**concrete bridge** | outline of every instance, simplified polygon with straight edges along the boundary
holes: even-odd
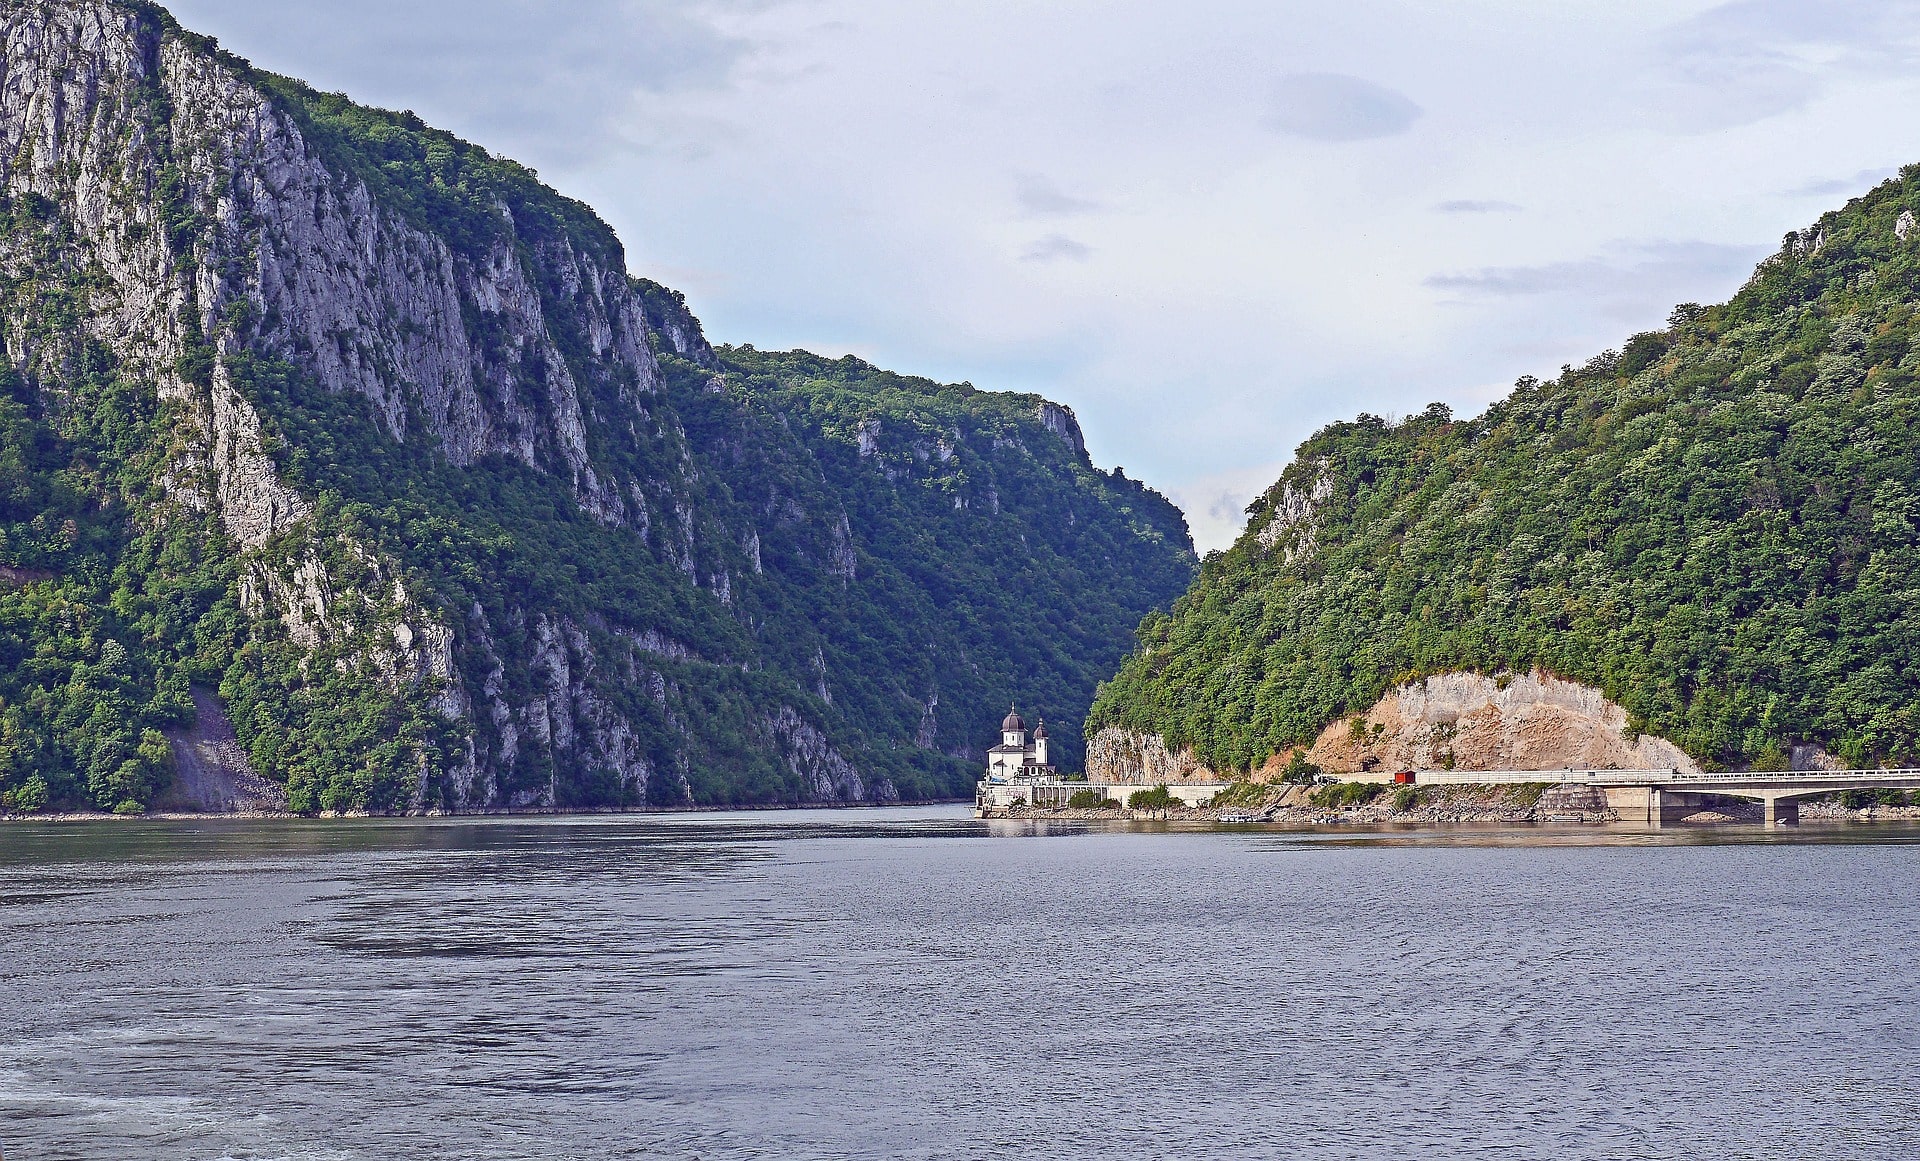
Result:
[[[1454,771],[1416,771],[1415,785],[1469,785],[1543,783],[1558,786],[1590,786],[1604,792],[1608,806],[1624,821],[1643,821],[1656,824],[1675,820],[1703,807],[1706,796],[1731,796],[1762,802],[1767,825],[1792,825],[1798,823],[1800,798],[1853,789],[1920,789],[1920,769],[1722,773],[1716,775],[1668,770]],[[1373,774],[1368,780],[1391,781],[1393,774]]]

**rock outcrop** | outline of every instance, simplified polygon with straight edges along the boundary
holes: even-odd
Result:
[[[1198,761],[1189,747],[1177,753],[1171,752],[1164,739],[1157,735],[1141,735],[1111,725],[1096,733],[1088,747],[1088,776],[1091,781],[1121,784],[1168,785],[1219,781],[1218,775]]]
[[[1370,769],[1547,770],[1564,769],[1676,769],[1697,773],[1698,764],[1666,740],[1631,733],[1625,711],[1594,688],[1536,673],[1495,677],[1464,673],[1440,675],[1395,689],[1362,716],[1329,725],[1308,751],[1307,759],[1333,773],[1347,773]]]
[[[692,479],[625,480],[590,455],[585,415],[610,396],[627,412],[610,420],[636,430],[653,422],[642,400],[660,385],[641,302],[609,237],[597,254],[568,234],[523,234],[502,202],[500,231],[475,252],[462,252],[375,197],[366,181],[326,161],[288,108],[240,64],[173,30],[153,11],[102,0],[9,6],[0,26],[6,49],[0,70],[0,190],[62,208],[75,264],[97,272],[89,319],[96,337],[192,420],[180,434],[169,481],[176,501],[217,511],[223,529],[249,558],[240,594],[247,611],[279,621],[293,640],[311,650],[342,641],[396,686],[431,681],[454,686],[453,631],[410,595],[400,566],[370,546],[313,526],[314,509],[270,456],[261,414],[234,381],[238,355],[287,360],[326,392],[363,395],[395,440],[428,440],[455,465],[499,455],[562,478],[592,516],[691,544],[690,512],[670,499],[696,490]],[[615,739],[539,728],[551,718],[545,699],[485,707],[556,750],[618,751]],[[9,342],[8,357],[34,371],[37,351]],[[551,646],[542,639],[525,664],[545,666]],[[457,691],[441,703],[451,715],[467,710]],[[569,360],[555,329],[564,327],[576,349]],[[454,786],[473,786],[473,770],[455,773]],[[705,346],[696,329],[676,341]]]
[[[1594,688],[1536,673],[1495,677],[1467,673],[1443,674],[1393,690],[1365,714],[1331,724],[1304,753],[1307,760],[1333,775],[1428,769],[1462,770],[1665,769],[1699,772],[1697,763],[1669,741],[1630,732],[1625,711]],[[1108,727],[1096,734],[1089,747],[1089,777],[1096,781],[1147,784],[1222,781],[1245,775],[1208,770],[1188,748],[1172,754],[1162,738]],[[1274,756],[1255,776],[1256,781],[1276,778],[1291,753]]]

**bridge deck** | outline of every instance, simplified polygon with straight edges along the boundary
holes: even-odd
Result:
[[[1898,788],[1920,788],[1920,769],[1884,769],[1862,770],[1719,773],[1688,773],[1670,769],[1660,770],[1415,771],[1415,782],[1421,785],[1472,785],[1537,783],[1607,787],[1645,786],[1681,791],[1732,792],[1735,787],[1781,791],[1804,787],[1809,790],[1877,787]],[[1387,781],[1392,774],[1375,774],[1376,780]]]

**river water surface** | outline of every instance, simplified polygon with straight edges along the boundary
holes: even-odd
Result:
[[[955,808],[872,812],[482,821],[8,826],[0,832],[0,1151],[11,1161],[722,1158],[1908,1158],[1920,1156],[1920,827],[1805,827],[1796,833],[1505,829],[1385,832],[1180,831],[978,824]]]

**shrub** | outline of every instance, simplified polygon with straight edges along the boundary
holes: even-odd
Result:
[[[1160,785],[1150,790],[1138,792],[1131,796],[1128,805],[1132,810],[1166,810],[1177,802],[1166,785]]]
[[[1406,813],[1418,805],[1419,799],[1418,789],[1413,786],[1401,786],[1395,791],[1392,806],[1395,813]]]
[[[1269,793],[1269,787],[1265,784],[1248,781],[1236,781],[1213,798],[1209,805],[1215,808],[1223,808],[1241,806],[1260,806],[1265,804]]]
[[[1514,785],[1509,793],[1509,800],[1519,807],[1528,808],[1536,807],[1551,783],[1524,783]]]
[[[1311,795],[1309,800],[1314,806],[1326,809],[1339,809],[1368,804],[1384,793],[1385,787],[1377,784],[1341,782],[1322,787]]]
[[[1312,785],[1317,777],[1323,773],[1321,768],[1307,760],[1303,750],[1295,749],[1291,753],[1288,762],[1281,775],[1281,781],[1291,785]]]
[[[0,807],[10,812],[22,814],[32,814],[46,809],[51,799],[50,787],[42,775],[35,774],[28,777],[20,788],[0,795]]]
[[[1839,792],[1835,797],[1841,807],[1850,810],[1862,810],[1879,806],[1892,807],[1909,805],[1911,799],[1907,792],[1890,788],[1857,788]]]
[[[1068,800],[1067,804],[1070,809],[1098,809],[1103,807],[1108,800],[1098,791],[1089,789],[1075,791]]]

